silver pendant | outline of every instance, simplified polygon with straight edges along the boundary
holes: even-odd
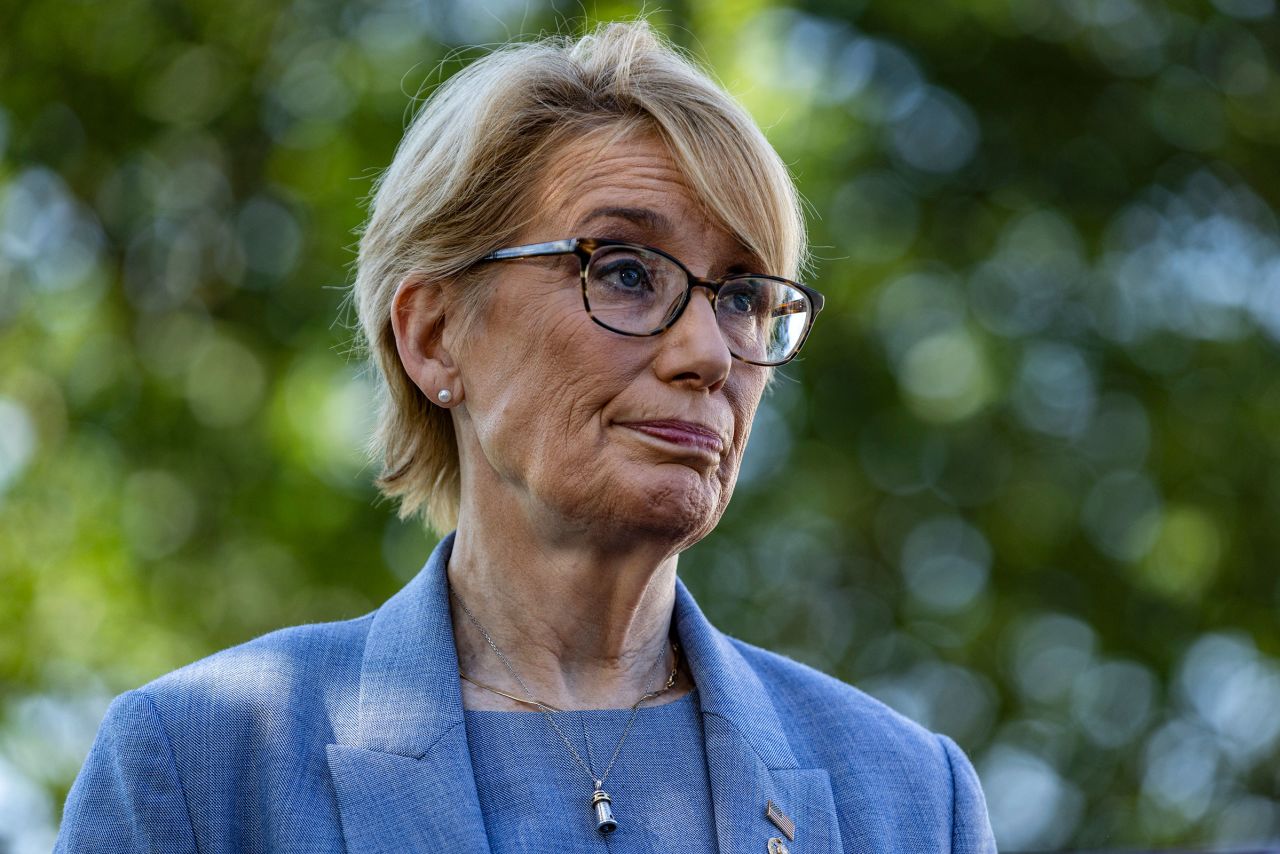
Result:
[[[613,816],[611,808],[611,799],[609,795],[598,787],[594,792],[591,801],[597,823],[597,830],[602,834],[609,834],[617,830],[617,823]]]

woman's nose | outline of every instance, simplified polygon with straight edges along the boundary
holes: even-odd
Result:
[[[727,378],[732,366],[732,358],[718,323],[713,305],[714,295],[706,287],[695,287],[690,295],[689,303],[674,325],[660,337],[661,345],[654,367],[664,381],[715,391],[719,389]]]

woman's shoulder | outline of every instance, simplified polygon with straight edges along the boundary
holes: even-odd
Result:
[[[338,622],[306,624],[282,628],[218,652],[163,675],[129,693],[136,699],[146,699],[169,731],[196,728],[206,731],[212,728],[277,729],[286,721],[298,728],[314,718],[325,729],[339,718],[358,691],[364,644],[372,614],[354,619]]]
[[[933,761],[944,767],[950,765],[949,740],[931,731],[858,688],[818,669],[776,652],[730,637],[730,641],[750,665],[765,687],[782,720],[787,721],[797,747],[802,747],[807,737],[812,737],[819,752],[874,749],[909,755],[917,761]]]
[[[301,625],[272,632],[199,660],[116,697],[108,709],[89,754],[68,797],[57,851],[119,851],[274,850],[279,846],[264,841],[266,831],[289,840],[288,850],[331,851],[342,849],[325,767],[326,745],[350,733],[369,616],[345,622]],[[287,796],[289,809],[277,814],[274,805]]]

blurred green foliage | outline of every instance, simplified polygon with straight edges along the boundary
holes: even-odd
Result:
[[[794,171],[811,208],[815,284],[829,296],[813,338],[762,407],[736,499],[717,533],[682,559],[682,574],[722,629],[833,672],[960,741],[979,766],[1003,849],[1237,843],[1280,838],[1280,458],[1280,229],[1280,25],[1273,0],[938,0],[928,3],[686,0],[651,12],[651,21],[702,58],[751,110]],[[370,178],[388,163],[415,98],[487,45],[521,34],[581,28],[581,6],[461,2],[67,0],[0,7],[0,634],[0,849],[47,851],[62,800],[109,698],[188,661],[286,624],[353,617],[374,608],[418,570],[433,541],[376,499],[362,445],[370,423],[369,379],[353,359],[341,300]],[[599,3],[590,20],[634,15],[632,3]]]

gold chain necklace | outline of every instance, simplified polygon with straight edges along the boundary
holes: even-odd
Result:
[[[503,691],[487,684],[477,681],[459,668],[459,674],[462,679],[480,688],[522,704],[545,708],[553,712],[562,712],[566,710],[541,701],[522,698]],[[671,647],[674,658],[673,668],[666,683],[656,691],[647,692],[638,699],[632,707],[667,693],[674,686],[679,670],[679,646],[672,639]]]
[[[670,643],[676,654],[676,663],[664,688],[658,691],[653,690],[649,681],[658,664],[666,657],[666,644],[646,675],[646,693],[633,704],[627,724],[614,749],[613,754],[603,774],[598,778],[589,765],[585,762],[551,715],[551,711],[561,711],[534,699],[531,691],[510,662],[497,646],[488,632],[469,609],[462,598],[449,584],[449,594],[456,599],[469,620],[484,637],[487,643],[528,697],[523,700],[493,689],[489,689],[520,702],[535,706],[564,743],[573,759],[593,779],[594,787],[590,802],[599,832],[606,835],[615,831],[618,827],[611,808],[611,798],[603,788],[605,782],[635,721],[641,703],[670,689],[674,683],[677,674],[679,660],[677,647],[673,639]],[[587,745],[590,749],[590,737],[585,731],[584,722],[584,733],[587,737]]]

